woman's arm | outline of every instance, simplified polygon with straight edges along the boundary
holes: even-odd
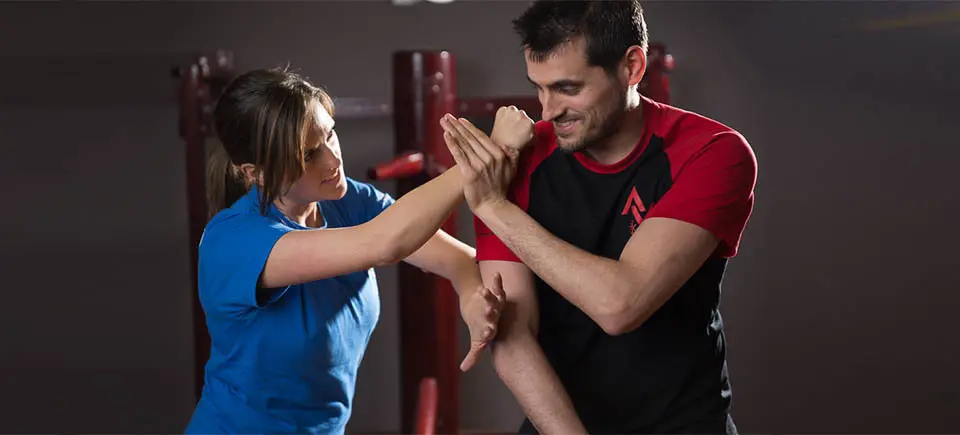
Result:
[[[465,181],[462,168],[455,166],[437,177],[406,194],[372,220],[354,227],[308,231],[292,231],[281,236],[270,252],[261,275],[260,286],[268,288],[282,287],[340,275],[400,261],[416,251],[434,235],[455,206],[460,202]],[[511,162],[502,154],[475,164],[483,168],[489,167],[498,170]],[[453,124],[460,121],[447,114],[440,122],[446,130],[452,129]],[[444,131],[444,139],[449,142],[453,136]],[[472,176],[483,171],[467,171]]]
[[[410,255],[404,261],[427,272],[435,274],[451,281],[457,294],[462,298],[466,292],[479,288],[483,285],[480,273],[475,260],[475,249],[448,234],[440,229],[420,248]]]
[[[408,257],[404,261],[428,272],[436,274],[451,281],[459,297],[461,315],[469,330],[471,341],[471,348],[461,363],[460,367],[464,372],[474,366],[491,341],[497,334],[499,320],[506,298],[501,282],[494,280],[489,288],[485,287],[475,258],[475,249],[440,230],[425,245]]]
[[[274,288],[297,284],[340,275],[400,261],[415,251],[434,235],[452,210],[461,201],[463,183],[460,170],[455,167],[406,194],[372,220],[357,226],[332,229],[304,231],[292,231],[283,235],[275,244],[267,259],[261,278],[261,287]]]

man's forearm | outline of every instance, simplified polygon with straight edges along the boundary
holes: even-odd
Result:
[[[512,393],[527,416],[541,434],[585,434],[586,430],[580,421],[568,395],[552,367],[549,364],[534,337],[528,333],[515,333],[495,343],[492,348],[492,361],[499,376]]]
[[[623,308],[621,290],[624,286],[624,274],[618,261],[590,254],[558,238],[545,229],[516,205],[507,201],[502,201],[487,208],[478,210],[476,214],[492,232],[537,275],[561,295],[596,321],[616,312]]]

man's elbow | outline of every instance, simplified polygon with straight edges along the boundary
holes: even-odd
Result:
[[[592,318],[607,335],[616,336],[632,332],[640,327],[653,313],[642,301],[634,300],[627,298],[610,298],[598,311]]]
[[[623,311],[619,313],[613,313],[596,318],[596,322],[605,333],[612,336],[616,336],[629,333],[637,329],[647,320],[648,316],[632,312]]]

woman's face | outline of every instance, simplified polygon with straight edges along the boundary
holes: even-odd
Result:
[[[323,105],[315,101],[311,105],[311,111],[313,115],[307,125],[307,134],[304,147],[305,171],[284,196],[288,199],[302,204],[324,200],[334,200],[342,198],[346,192],[346,183],[338,138],[334,130],[334,121]]]

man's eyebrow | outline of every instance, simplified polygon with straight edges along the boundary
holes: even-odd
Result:
[[[555,82],[547,84],[546,88],[555,89],[564,87],[577,86],[582,86],[584,82],[580,81],[571,79],[562,79]],[[536,87],[540,87],[540,85],[535,82],[527,75],[527,80]]]

